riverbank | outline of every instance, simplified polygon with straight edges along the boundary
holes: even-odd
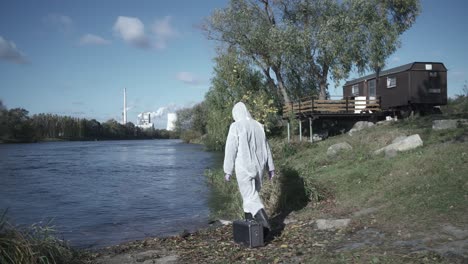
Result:
[[[232,226],[218,224],[191,234],[186,233],[168,238],[150,238],[103,249],[88,254],[85,263],[244,263],[249,262],[274,263],[465,263],[468,259],[468,211],[466,205],[468,201],[468,130],[466,126],[450,129],[432,130],[432,120],[438,117],[426,117],[386,123],[312,144],[304,142],[288,144],[281,140],[272,140],[271,144],[276,160],[278,176],[273,182],[266,182],[262,195],[269,212],[273,212],[273,235],[269,237],[266,246],[258,249],[247,249],[233,243],[232,238]],[[224,212],[218,211],[218,216],[226,215],[235,220],[238,216],[239,199],[235,185],[222,182],[222,171],[213,171],[207,175],[210,181],[222,196],[223,202],[228,206]],[[376,150],[388,146],[398,138],[402,139],[415,134],[420,136],[423,145],[410,150],[375,154]],[[351,147],[334,152],[329,151],[330,147],[345,142]]]

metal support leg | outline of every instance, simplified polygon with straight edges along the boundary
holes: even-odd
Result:
[[[310,137],[310,142],[313,143],[313,138],[312,123],[312,118],[309,118],[309,123]]]
[[[290,123],[288,119],[287,128],[287,138],[289,144],[290,141]]]
[[[299,137],[300,135],[299,140],[302,141],[302,120],[299,120]]]

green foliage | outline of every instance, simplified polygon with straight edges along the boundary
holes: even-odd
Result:
[[[177,111],[177,120],[175,125],[176,127],[176,131],[179,135],[179,137],[187,143],[193,142],[201,138],[205,133],[206,135],[207,115],[208,109],[205,102],[197,104],[191,108],[187,108],[181,109]]]
[[[0,141],[13,142],[33,142],[41,140],[55,140],[59,139],[64,140],[85,140],[108,139],[135,139],[158,138],[176,138],[177,136],[174,132],[163,130],[156,130],[152,129],[144,130],[140,129],[130,122],[124,125],[113,119],[107,121],[101,124],[94,119],[90,120],[65,116],[61,116],[49,114],[39,114],[29,117],[27,110],[18,108],[7,110],[0,101]]]
[[[245,103],[253,117],[255,119],[264,125],[267,132],[278,123],[277,116],[278,111],[276,102],[277,98],[267,92],[267,86],[260,72],[251,68],[248,61],[242,58],[238,52],[234,49],[230,49],[225,52],[221,52],[216,59],[215,74],[212,80],[212,85],[205,97],[205,103],[208,110],[206,127],[207,135],[205,139],[205,143],[208,149],[217,150],[223,150],[229,126],[233,122],[232,115],[232,109],[234,104],[241,101]]]
[[[20,228],[13,226],[6,221],[6,210],[0,218],[0,263],[9,264],[29,264],[36,263],[41,264],[78,263],[82,263],[78,258],[79,253],[73,250],[63,241],[56,238],[54,229],[49,223],[45,225],[39,225],[35,224],[27,228]]]
[[[212,209],[212,216],[216,219],[227,219],[243,218],[242,200],[239,191],[235,176],[232,177],[230,182],[226,182],[224,177],[224,173],[222,169],[217,169],[215,170],[206,170],[205,175],[212,190],[212,194],[210,200],[210,206]]]
[[[456,94],[454,98],[450,98],[448,99],[448,103],[446,106],[442,106],[441,109],[442,113],[446,115],[452,115],[458,117],[466,117],[468,114],[468,84],[465,80],[465,84],[464,84],[462,89],[462,93],[457,95]]]
[[[318,94],[322,100],[327,96],[328,77],[338,82],[346,78],[354,66],[361,72],[368,68],[377,71],[384,67],[385,61],[399,46],[399,36],[413,24],[420,8],[418,0],[389,1],[373,0],[369,1],[359,0],[340,1],[336,0],[298,1],[283,0],[275,1],[270,0],[260,1],[231,0],[226,8],[216,11],[208,18],[205,28],[208,38],[216,40],[238,50],[249,63],[260,69],[267,82],[269,91],[274,94],[279,92],[284,102],[289,104],[290,98],[297,99],[306,95],[310,96]],[[269,75],[273,73],[275,78]]]

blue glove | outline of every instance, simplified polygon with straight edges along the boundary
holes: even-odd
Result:
[[[269,179],[272,180],[275,175],[275,171],[273,170],[268,172],[269,175]]]
[[[229,183],[231,175],[229,174],[225,174],[225,176],[224,176],[226,181],[228,181]]]

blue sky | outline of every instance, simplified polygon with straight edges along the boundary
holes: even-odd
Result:
[[[209,87],[215,53],[215,43],[208,41],[197,27],[216,8],[227,6],[227,0],[193,1],[186,0],[158,1],[142,0],[136,1],[46,0],[42,1],[0,0],[0,98],[8,108],[21,107],[33,113],[50,113],[96,119],[102,122],[111,118],[121,120],[123,88],[127,88],[128,112],[129,121],[136,122],[137,113],[192,105],[201,101]],[[468,42],[468,19],[466,15],[468,0],[422,0],[422,12],[413,27],[402,35],[400,49],[387,60],[388,68],[416,61],[442,61],[448,69],[449,96],[459,94],[468,77],[468,52],[466,46]],[[341,88],[335,89],[330,82],[331,94],[341,94]]]

